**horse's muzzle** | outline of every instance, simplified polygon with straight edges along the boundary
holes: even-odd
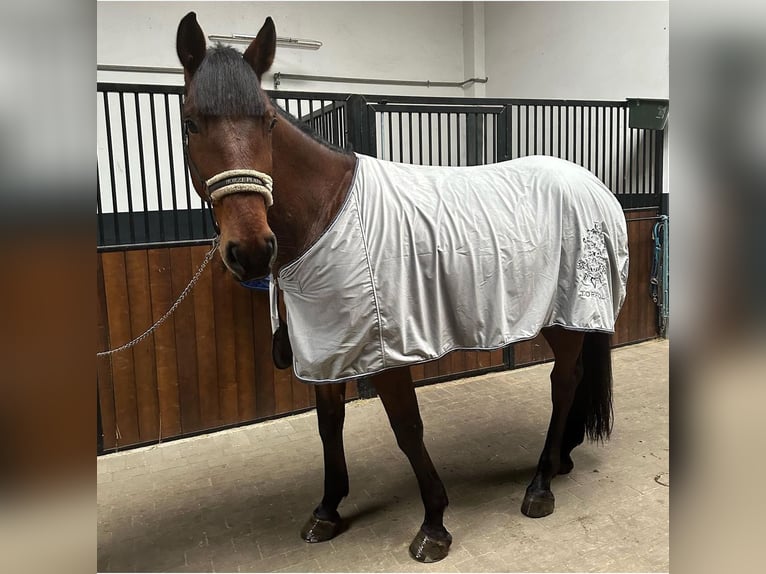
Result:
[[[275,236],[271,234],[258,246],[248,246],[235,241],[228,241],[222,248],[222,255],[225,265],[239,281],[247,281],[265,277],[270,274],[272,266],[276,258],[277,250],[277,244]]]

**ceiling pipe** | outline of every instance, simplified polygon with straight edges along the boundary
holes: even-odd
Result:
[[[282,80],[295,80],[359,84],[393,85],[408,86],[439,87],[456,87],[465,88],[475,83],[488,83],[488,77],[480,78],[470,78],[460,82],[437,81],[423,80],[409,80],[387,79],[342,77],[332,76],[310,75],[276,72],[274,74],[274,83],[275,89],[278,89]]]
[[[362,78],[298,74],[279,72],[274,72],[274,88],[278,90],[282,80],[294,80],[356,84],[366,84],[435,87],[454,87],[465,88],[475,83],[488,83],[488,77],[480,78],[470,78],[463,81],[450,82],[446,81],[388,79],[372,78]],[[182,74],[184,69],[177,67],[120,65],[97,64],[97,71],[114,72],[176,74]]]

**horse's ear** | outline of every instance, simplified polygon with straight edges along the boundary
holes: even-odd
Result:
[[[260,81],[262,75],[270,69],[274,59],[276,47],[276,32],[274,23],[271,17],[267,17],[263,26],[245,52],[244,58],[253,69]]]
[[[190,12],[180,21],[177,33],[177,54],[183,67],[188,80],[195,72],[204,58],[206,50],[206,42],[204,34],[197,21],[195,12]]]

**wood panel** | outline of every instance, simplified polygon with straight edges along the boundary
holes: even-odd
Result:
[[[100,408],[103,443],[104,449],[110,449],[115,447],[117,443],[116,430],[116,419],[113,380],[110,357],[97,358],[98,409]],[[98,351],[104,351],[111,347],[108,330],[107,315],[107,306],[105,293],[102,257],[97,256],[97,332],[96,345]]]
[[[135,345],[133,353],[137,415],[138,415],[139,437],[159,437],[158,418],[158,402],[155,351],[155,345]],[[143,251],[127,251],[125,255],[126,280],[129,299],[131,334],[130,339],[134,339],[144,333],[153,324],[147,253]]]
[[[203,273],[200,277],[191,294],[193,302],[193,311],[195,319],[197,368],[200,423],[203,428],[211,428],[221,425],[218,385],[217,376],[218,372],[216,346],[215,312],[212,304],[213,296],[213,273]],[[191,260],[191,269],[196,270],[202,262],[209,249],[208,245],[190,248]]]
[[[158,404],[157,422],[159,439],[180,435],[181,431],[181,411],[179,394],[175,325],[173,320],[167,320],[153,332],[153,342],[155,351]],[[168,249],[155,249],[147,251],[152,311],[152,322],[158,321],[173,304],[176,295],[172,292],[169,278],[170,274],[170,254]]]
[[[134,348],[97,362],[97,378],[105,449],[114,449],[267,418],[315,406],[314,389],[298,380],[290,370],[276,370],[272,363],[268,294],[245,288],[233,279],[216,255],[188,298],[178,308],[174,315],[149,337]],[[127,342],[164,314],[193,276],[209,247],[199,246],[99,253],[97,269],[97,349],[104,350]],[[631,261],[626,300],[617,323],[613,344],[619,345],[656,337],[656,309],[648,293],[653,247],[651,231],[657,209],[627,212]],[[440,380],[505,367],[503,349],[492,351],[456,351],[437,360],[411,367],[414,381]],[[515,367],[551,359],[549,346],[540,335],[534,339],[515,344],[512,353]],[[355,381],[347,383],[347,399],[359,396]]]
[[[213,277],[213,298],[214,318],[216,329],[215,344],[216,362],[218,370],[217,375],[217,384],[219,399],[220,416],[223,424],[235,421],[240,421],[238,403],[235,338],[234,333],[234,307],[232,291],[236,286],[232,280],[227,280],[225,267],[219,257],[215,257],[210,264]]]
[[[114,431],[115,445],[140,443],[135,384],[135,365],[132,348],[109,356],[111,375],[115,422]],[[131,341],[130,310],[125,267],[125,254],[120,252],[102,254],[102,265],[104,281],[104,293],[109,344],[111,349]]]
[[[191,433],[202,429],[199,401],[199,396],[196,341],[196,323],[194,313],[193,298],[186,298],[178,307],[172,318],[175,325],[175,340],[182,433]],[[193,274],[190,250],[184,247],[183,249],[170,249],[171,274],[170,272],[171,290],[175,298],[183,291]]]
[[[626,292],[626,298],[616,324],[612,343],[616,346],[650,339],[657,336],[657,309],[651,298],[649,286],[653,256],[653,241],[651,236],[653,227],[656,222],[653,218],[659,213],[655,208],[654,209],[636,210],[626,213],[630,254],[629,273]]]

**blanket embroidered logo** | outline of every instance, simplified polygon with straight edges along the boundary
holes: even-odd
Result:
[[[596,222],[592,228],[588,229],[583,240],[584,253],[577,263],[577,268],[580,273],[580,280],[585,285],[577,292],[580,298],[590,298],[607,299],[605,289],[607,278],[607,255],[604,237],[604,231],[600,222]]]

